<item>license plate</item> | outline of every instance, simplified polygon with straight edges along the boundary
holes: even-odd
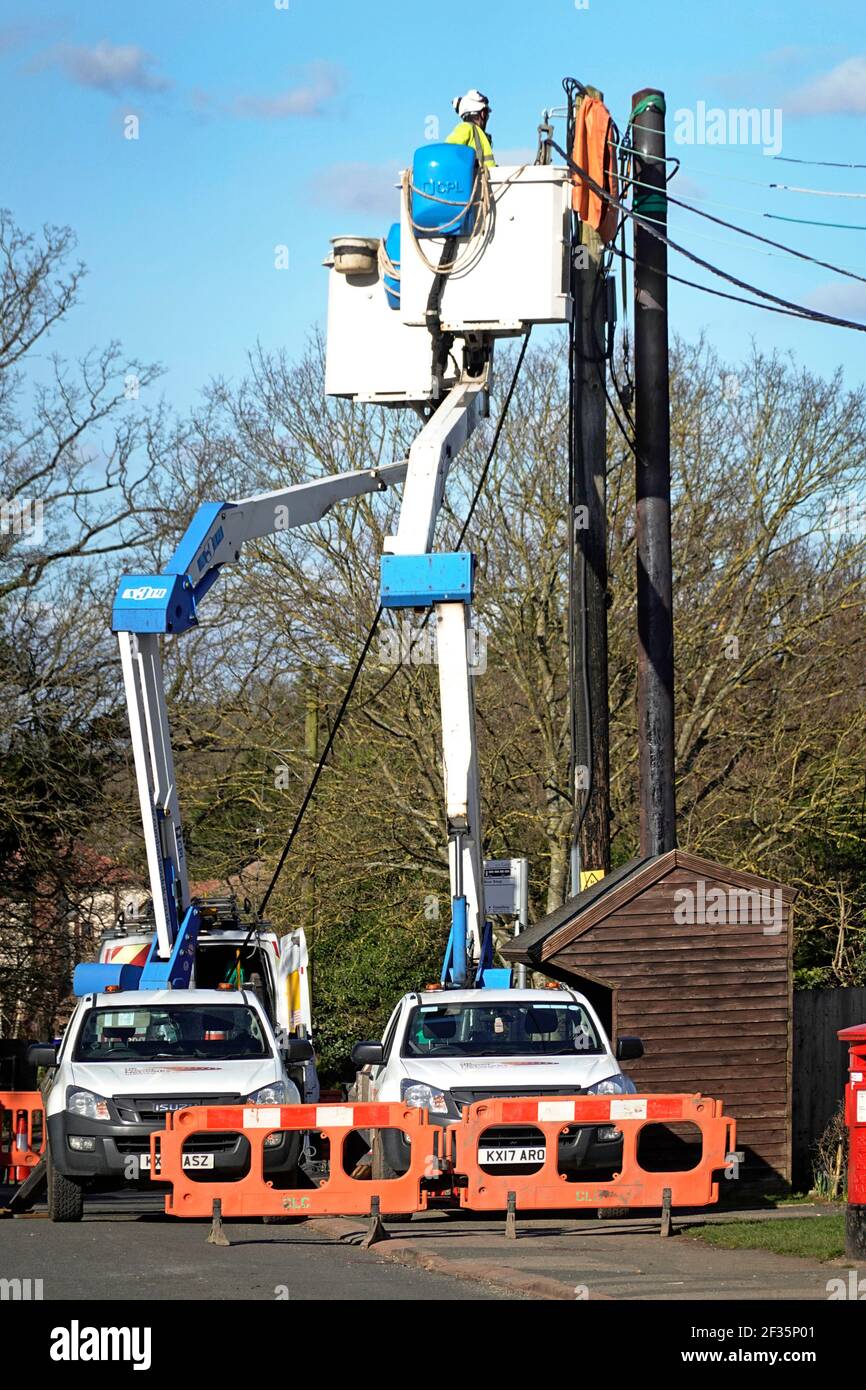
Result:
[[[489,1166],[504,1166],[543,1163],[545,1159],[546,1153],[544,1146],[512,1146],[510,1147],[493,1147],[479,1148],[478,1155],[478,1163]]]
[[[196,1169],[214,1169],[214,1154],[205,1154],[189,1153],[182,1156],[182,1166],[183,1170]],[[151,1167],[151,1155],[147,1153],[140,1156],[140,1167],[142,1171],[149,1171]],[[160,1171],[160,1161],[157,1157],[156,1172]]]

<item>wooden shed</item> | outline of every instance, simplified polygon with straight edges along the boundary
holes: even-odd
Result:
[[[547,916],[502,948],[503,957],[582,990],[613,1035],[636,1034],[644,1040],[645,1057],[624,1067],[642,1092],[700,1092],[720,1098],[738,1121],[737,1149],[746,1155],[737,1188],[779,1186],[791,1179],[792,1011],[791,889],[677,849],[662,855],[630,861]]]

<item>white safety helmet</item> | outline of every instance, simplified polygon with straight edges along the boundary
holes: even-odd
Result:
[[[472,89],[462,96],[454,98],[452,104],[455,111],[461,118],[469,115],[478,114],[491,110],[489,98],[477,89]]]

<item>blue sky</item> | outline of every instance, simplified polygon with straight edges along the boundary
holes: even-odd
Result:
[[[493,98],[492,132],[499,157],[533,150],[540,110],[559,101],[566,73],[601,87],[616,119],[624,126],[633,90],[655,84],[667,92],[669,151],[681,157],[680,195],[721,216],[866,275],[866,231],[832,230],[768,221],[761,212],[866,225],[866,201],[769,189],[770,182],[849,193],[866,191],[866,172],[777,162],[755,145],[677,145],[673,139],[676,111],[747,106],[782,112],[782,154],[866,163],[866,28],[861,1],[645,5],[637,0],[507,0],[446,10],[382,0],[368,7],[351,0],[173,0],[133,6],[94,0],[81,5],[3,0],[0,16],[0,200],[26,229],[47,222],[71,224],[89,270],[80,307],[51,343],[66,354],[118,337],[131,354],[164,363],[167,400],[184,409],[209,376],[240,376],[254,341],[297,353],[312,325],[325,319],[326,275],[320,264],[334,233],[379,234],[397,213],[393,174],[424,139],[432,116],[450,129],[452,95],[477,84]],[[753,334],[761,346],[791,348],[816,371],[842,364],[851,383],[864,379],[865,335],[790,320],[716,300],[673,285],[672,326],[689,337],[703,329],[724,355],[735,359]],[[759,251],[735,234],[674,210],[670,233],[699,254],[780,295],[866,321],[866,285]],[[289,270],[274,269],[274,247],[289,247]],[[138,117],[139,139],[124,139],[124,120]],[[670,269],[697,279],[682,261],[674,257]]]

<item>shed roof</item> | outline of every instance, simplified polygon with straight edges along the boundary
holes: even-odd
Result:
[[[745,871],[737,870],[679,849],[674,849],[664,854],[632,859],[546,915],[538,922],[502,947],[501,954],[506,959],[532,965],[536,965],[664,877],[674,869],[684,869],[700,876],[727,883],[734,887],[761,890],[780,890],[786,903],[790,903],[796,894],[790,887]]]

